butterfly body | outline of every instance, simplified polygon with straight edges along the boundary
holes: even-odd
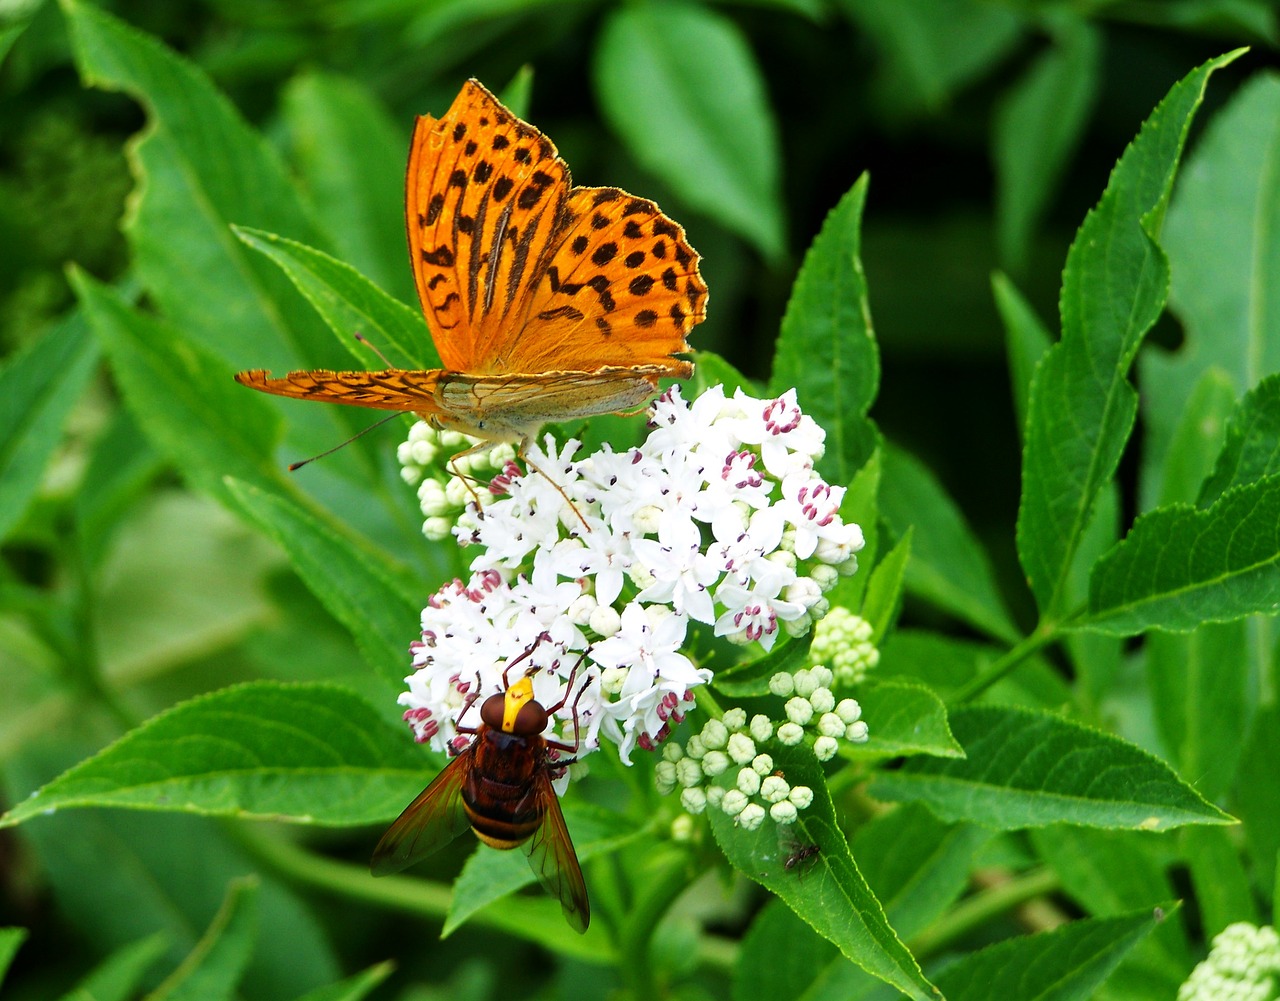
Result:
[[[468,81],[444,117],[419,116],[410,150],[406,180],[406,228],[416,287],[442,365],[442,369],[362,371],[300,370],[275,378],[258,369],[236,375],[242,384],[272,394],[414,413],[436,427],[461,431],[489,442],[529,440],[545,423],[637,409],[655,395],[660,378],[688,378],[693,365],[677,356],[689,350],[685,335],[705,317],[706,287],[682,228],[649,201],[616,188],[573,187],[568,168],[549,139],[506,109],[478,81]]]

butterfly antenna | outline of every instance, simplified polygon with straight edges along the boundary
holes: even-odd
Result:
[[[309,458],[290,464],[287,468],[291,473],[312,462],[330,455],[373,430],[382,426],[400,415],[397,413],[393,413],[360,431],[337,445]]]
[[[379,358],[388,369],[395,367],[375,344],[374,344],[358,331],[354,333],[354,339],[367,347]]]

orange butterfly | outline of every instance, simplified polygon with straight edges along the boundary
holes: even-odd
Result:
[[[708,291],[698,271],[699,255],[688,245],[682,227],[661,213],[654,203],[617,189],[572,187],[569,170],[549,139],[509,111],[475,79],[467,81],[444,118],[418,117],[407,167],[406,204],[408,240],[418,294],[444,368],[431,370],[295,371],[276,379],[263,370],[242,371],[234,377],[244,385],[278,395],[414,413],[437,429],[453,429],[484,440],[471,452],[505,440],[523,447],[545,423],[635,409],[652,398],[661,377],[688,378],[693,365],[674,356],[689,349],[685,335],[704,318]]]

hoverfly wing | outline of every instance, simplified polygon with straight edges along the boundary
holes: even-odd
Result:
[[[398,872],[446,845],[469,827],[460,796],[464,780],[474,760],[473,748],[469,748],[449,762],[419,796],[408,806],[384,834],[375,849],[371,863],[371,870],[375,877]]]
[[[524,846],[531,868],[545,889],[560,900],[565,919],[578,933],[584,933],[589,925],[590,907],[582,872],[555,792],[548,773],[544,770],[537,776],[537,794],[544,807],[542,823]]]

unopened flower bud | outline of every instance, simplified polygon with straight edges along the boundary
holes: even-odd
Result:
[[[759,792],[761,781],[761,777],[753,768],[743,768],[738,773],[736,785],[738,789],[748,796],[753,796]]]
[[[777,732],[777,739],[786,746],[794,746],[799,744],[804,738],[804,732],[801,726],[793,722],[787,722],[778,727]]]
[[[784,707],[786,715],[791,722],[801,726],[807,725],[813,717],[813,707],[807,699],[798,695],[788,700]]]
[[[755,745],[751,738],[744,733],[739,732],[731,735],[728,740],[727,750],[730,757],[737,764],[744,765],[750,762],[756,755]]]
[[[771,677],[769,685],[770,692],[775,695],[781,697],[786,697],[792,695],[794,691],[794,679],[792,675],[785,672],[778,672]]]
[[[782,800],[771,805],[769,812],[772,819],[778,824],[784,826],[794,823],[798,816],[796,807],[789,800]]]
[[[707,752],[702,760],[701,767],[705,774],[710,777],[716,777],[728,769],[731,760],[723,751],[712,750]]]
[[[767,742],[773,736],[773,724],[766,715],[758,714],[752,717],[749,731],[752,738],[759,743]]]
[[[763,807],[755,803],[748,803],[737,816],[736,822],[743,830],[750,831],[758,829],[764,821],[766,815]]]
[[[748,804],[748,797],[737,788],[725,790],[720,806],[721,811],[730,817],[737,816]]]
[[[797,785],[792,787],[788,797],[790,802],[794,804],[798,809],[805,809],[809,807],[813,800],[813,791],[811,787],[801,785]]]
[[[681,803],[684,809],[690,814],[696,815],[700,814],[706,809],[707,799],[705,792],[700,788],[694,786],[683,790],[681,794]]]
[[[838,750],[839,744],[836,738],[828,736],[818,736],[814,743],[814,753],[818,760],[824,762],[834,757]]]
[[[767,775],[774,771],[774,763],[770,754],[763,753],[758,755],[753,759],[751,767],[761,776]]]
[[[719,719],[710,719],[704,726],[701,733],[702,744],[709,749],[720,749],[726,746],[729,736],[729,729]]]

